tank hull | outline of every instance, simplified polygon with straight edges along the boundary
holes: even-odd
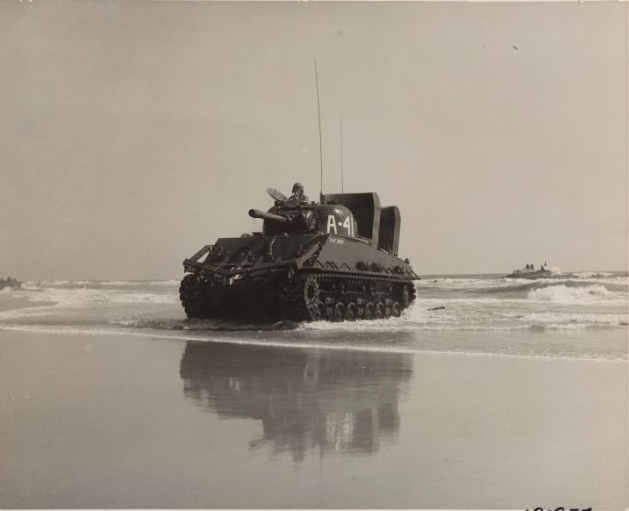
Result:
[[[184,262],[185,275],[180,288],[180,298],[189,318],[202,318],[275,321],[285,319],[296,321],[328,320],[335,321],[369,319],[400,315],[415,299],[414,280],[419,279],[408,263],[384,250],[377,248],[366,239],[326,233],[313,234],[265,236],[261,235],[219,239],[216,243],[205,247]]]

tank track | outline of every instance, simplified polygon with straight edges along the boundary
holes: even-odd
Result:
[[[202,280],[195,274],[187,274],[181,282],[179,290],[180,300],[188,318],[192,318],[207,319],[213,317],[218,312],[220,305],[217,300],[210,285]]]
[[[291,278],[288,278],[279,283],[277,290],[277,299],[280,309],[285,317],[293,321],[310,321],[327,320],[335,322],[376,319],[391,317],[398,317],[412,304],[416,297],[416,291],[413,281],[392,278],[384,276],[380,277],[351,274],[318,272],[302,272]]]
[[[184,277],[179,288],[180,299],[188,318],[209,319],[251,317],[274,319],[285,318],[295,322],[324,320],[338,322],[345,321],[366,320],[400,316],[404,310],[411,306],[416,297],[416,291],[413,281],[387,276],[359,275],[340,272],[322,272],[302,271],[296,275],[282,278],[275,286],[269,287],[267,295],[227,296],[218,294],[210,282],[204,281],[195,274],[189,274]]]

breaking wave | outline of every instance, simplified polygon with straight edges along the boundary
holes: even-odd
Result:
[[[610,277],[614,275],[612,272],[577,272],[572,274],[574,276],[578,278],[601,278]]]
[[[53,302],[61,306],[71,307],[74,306],[84,306],[88,304],[103,303],[129,304],[138,303],[172,304],[179,303],[179,299],[176,293],[125,292],[83,288],[72,289],[58,288],[46,288],[40,291],[28,293],[26,297],[30,301],[36,301]]]
[[[51,287],[57,288],[60,287],[72,288],[83,287],[93,288],[110,287],[141,287],[145,286],[154,287],[176,287],[180,285],[180,280],[79,280],[75,281],[67,280],[54,280],[52,281],[30,281],[26,283],[28,286],[41,289]]]
[[[594,326],[627,326],[629,322],[629,316],[621,314],[565,313],[558,313],[549,312],[545,313],[532,313],[522,318],[523,321],[558,329],[565,328],[584,328]]]
[[[430,283],[447,284],[461,284],[468,285],[478,283],[482,283],[487,282],[482,279],[466,278],[459,278],[439,277],[436,278],[428,278],[420,282],[420,284],[424,282]]]
[[[177,280],[162,280],[140,281],[121,281],[112,280],[108,281],[97,281],[96,283],[102,286],[107,286],[123,287],[127,286],[132,287],[146,286],[165,287],[178,287],[181,281]]]
[[[550,301],[558,303],[593,303],[593,301],[609,300],[618,303],[626,300],[627,286],[616,281],[610,284],[599,281],[572,279],[565,279],[560,281],[551,279],[540,279],[534,280],[516,279],[514,280],[494,282],[489,286],[485,283],[483,287],[475,286],[456,290],[458,298],[467,297],[473,300],[486,300],[490,298],[497,300],[533,300]],[[421,296],[422,288],[418,286],[418,295]]]
[[[571,287],[564,285],[551,286],[533,289],[529,292],[528,297],[533,300],[546,301],[555,303],[574,304],[588,304],[597,303],[608,299],[614,295],[604,285],[591,285],[584,287]]]

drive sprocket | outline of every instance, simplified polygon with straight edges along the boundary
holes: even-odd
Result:
[[[320,292],[319,283],[314,275],[301,275],[281,282],[278,287],[278,303],[283,314],[286,318],[295,321],[314,320],[321,319],[322,313],[322,304],[320,300]]]

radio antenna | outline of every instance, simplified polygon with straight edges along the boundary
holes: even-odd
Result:
[[[323,203],[323,168],[322,145],[322,140],[321,119],[320,106],[319,89],[318,82],[317,63],[315,57],[314,61],[315,75],[317,97],[318,119],[319,134],[320,150],[320,202]]]
[[[344,184],[343,173],[344,167],[343,162],[344,164],[343,157],[343,118],[342,113],[340,117],[340,121],[341,151],[341,175],[342,193],[344,193]]]

